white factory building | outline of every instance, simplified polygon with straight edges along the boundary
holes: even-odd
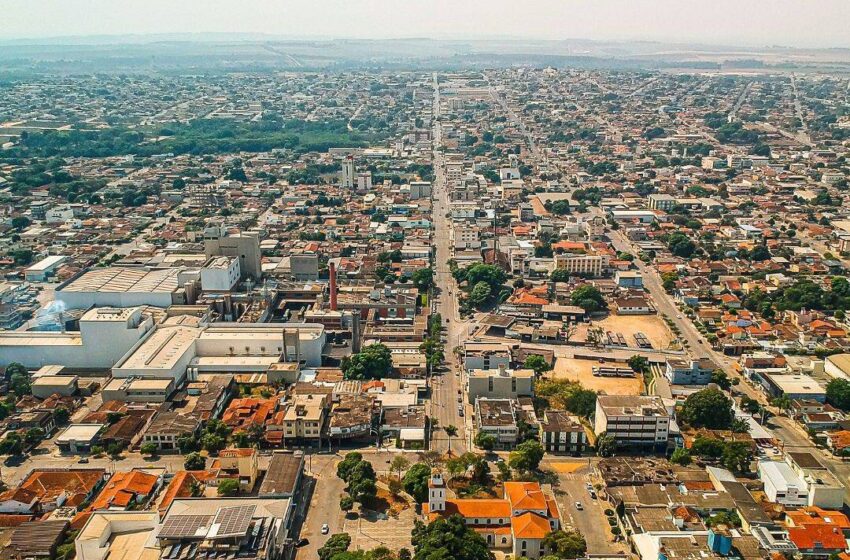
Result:
[[[55,293],[56,300],[63,303],[70,309],[84,309],[107,306],[116,307],[130,307],[147,305],[164,308],[177,304],[184,304],[188,302],[185,290],[177,279],[184,269],[178,268],[148,270],[141,268],[116,267],[90,269],[58,286]]]
[[[324,327],[319,324],[217,323],[206,325],[187,325],[176,316],[160,325],[112,367],[113,378],[171,379],[177,388],[187,379],[194,379],[201,373],[265,373],[283,363],[300,363],[309,367],[320,367],[326,339]]]
[[[80,331],[70,332],[8,331],[0,332],[0,365],[5,366],[12,362],[21,363],[29,368],[39,368],[47,364],[56,364],[72,368],[110,368],[150,331],[154,329],[154,320],[139,307],[121,309],[109,307],[102,307],[87,311],[80,318]]]

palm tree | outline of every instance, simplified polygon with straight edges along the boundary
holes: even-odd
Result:
[[[449,425],[444,428],[445,433],[447,434],[448,440],[448,454],[451,454],[451,438],[457,435],[458,431],[457,427],[453,425]]]

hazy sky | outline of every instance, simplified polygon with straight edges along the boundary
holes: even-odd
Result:
[[[629,40],[637,39],[755,45],[850,47],[850,0],[404,0],[0,0],[0,38],[15,38],[138,33],[233,32],[266,33],[291,36],[378,38],[400,37],[475,38],[491,36],[513,36],[519,38]]]

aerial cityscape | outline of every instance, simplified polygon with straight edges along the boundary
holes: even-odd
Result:
[[[745,28],[761,16],[786,25],[791,13],[747,14],[712,41],[712,30],[658,32],[647,18],[635,34],[618,40],[616,24],[577,39],[555,38],[518,16],[516,38],[464,37],[462,28],[398,30],[388,12],[385,36],[318,34],[305,19],[303,37],[276,36],[259,23],[224,31],[203,18],[183,37],[161,12],[162,27],[115,28],[93,0],[85,18],[56,34],[58,13],[12,9],[0,46],[0,560],[573,560],[850,560],[850,34],[841,43],[833,29],[848,29],[850,8],[816,8],[825,31],[783,41],[764,28],[750,38]],[[315,18],[329,17],[326,2],[316,2]],[[812,3],[778,0],[807,12]],[[682,17],[699,17],[689,0]]]

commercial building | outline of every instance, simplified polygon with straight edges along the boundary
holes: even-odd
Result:
[[[496,369],[475,369],[467,372],[467,395],[470,403],[474,403],[478,397],[506,399],[516,398],[520,396],[534,396],[534,371],[530,369],[519,369],[511,370],[502,365]]]
[[[475,418],[478,432],[492,435],[496,440],[496,447],[504,449],[510,449],[516,444],[518,434],[516,401],[509,399],[498,399],[478,398],[475,402]]]
[[[52,255],[44,258],[38,262],[32,265],[25,270],[25,280],[29,282],[43,282],[59,268],[68,258],[62,255]]]
[[[679,358],[667,359],[664,375],[671,384],[686,385],[704,385],[710,382],[711,376],[714,369],[712,362],[708,359],[696,360],[687,360]]]
[[[772,502],[781,504],[790,507],[798,507],[808,505],[808,490],[805,483],[786,462],[774,461],[759,461],[758,468],[759,479],[763,482],[765,495]]]
[[[55,440],[55,444],[62,452],[75,454],[82,453],[89,453],[92,447],[98,444],[100,436],[105,426],[104,424],[71,424],[58,435]]]
[[[102,397],[104,401],[139,402],[166,402],[168,397],[176,390],[175,379],[171,378],[157,379],[151,379],[132,377],[125,378],[112,378],[102,390]]]
[[[847,380],[850,380],[850,354],[846,353],[842,353],[826,357],[824,361],[824,372],[832,378],[839,378]]]
[[[666,449],[669,437],[671,417],[660,396],[598,395],[596,405],[594,431],[596,435],[606,434],[613,437],[618,446],[646,448],[662,451]]]
[[[814,378],[805,375],[783,374],[777,374],[763,373],[757,370],[756,378],[761,384],[766,393],[773,398],[782,396],[786,396],[792,400],[798,399],[803,400],[813,400],[822,403],[826,401],[826,391],[824,386]]]

